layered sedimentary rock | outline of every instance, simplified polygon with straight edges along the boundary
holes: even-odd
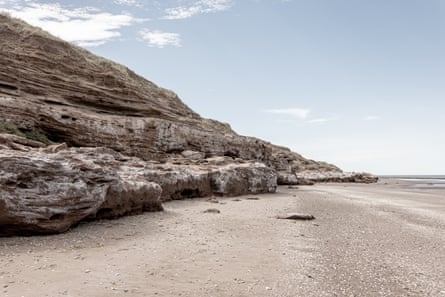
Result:
[[[261,163],[239,160],[235,160],[225,157],[215,157],[191,163],[187,160],[180,160],[176,159],[173,163],[159,164],[155,165],[151,168],[144,171],[144,176],[147,180],[154,181],[161,185],[163,190],[161,200],[166,201],[176,199],[180,199],[198,197],[204,197],[213,195],[222,196],[234,196],[246,194],[251,194],[270,193],[275,192],[277,185],[277,176],[275,171]]]
[[[0,236],[18,234],[58,233],[65,231],[74,224],[84,219],[101,218],[112,218],[128,214],[137,213],[146,210],[163,210],[160,199],[162,190],[158,184],[148,181],[121,176],[116,168],[101,166],[89,160],[93,155],[96,160],[114,159],[112,155],[107,155],[106,151],[88,148],[89,152],[74,150],[56,150],[52,147],[45,149],[32,148],[23,146],[21,150],[5,148],[0,150]],[[2,136],[0,140],[4,144],[8,136]]]
[[[162,201],[176,199],[214,195],[238,195],[250,193],[274,192],[276,188],[276,175],[274,171],[262,164],[244,161],[228,163],[224,157],[217,160],[210,160],[206,163],[190,163],[185,159],[181,161],[175,160],[179,164],[152,162],[148,163],[136,157],[126,157],[108,148],[69,148],[63,144],[40,148],[21,145],[18,150],[17,143],[27,143],[26,139],[9,135],[0,135],[0,143],[3,147],[0,151],[0,236],[19,234],[44,234],[64,232],[82,220],[101,218],[113,218],[148,211],[162,210]]]
[[[372,175],[367,173],[359,172],[347,172],[327,171],[329,172],[321,171],[303,171],[295,174],[291,174],[284,172],[278,173],[277,180],[278,184],[283,185],[312,185],[315,183],[327,183],[331,182],[336,183],[374,183],[378,181],[378,177]]]
[[[374,183],[378,181],[378,177],[367,173],[359,172],[301,172],[296,175],[297,183],[302,185],[310,183],[327,183],[331,182],[338,183]]]
[[[159,87],[123,66],[96,56],[81,48],[77,47],[17,20],[4,16],[0,16],[0,95],[0,122],[12,122],[23,130],[36,130],[46,135],[53,142],[64,142],[71,146],[99,146],[108,147],[125,154],[147,160],[159,160],[188,151],[200,152],[204,157],[225,156],[260,161],[272,168],[289,172],[315,168],[319,168],[325,171],[340,171],[336,166],[308,160],[289,150],[252,137],[245,137],[237,134],[226,124],[203,118],[189,108],[172,92]]]
[[[284,147],[280,147],[256,138],[237,135],[227,124],[201,117],[185,105],[173,92],[159,87],[123,66],[96,56],[85,50],[67,43],[21,21],[0,14],[0,235],[62,232],[81,221],[98,218],[112,218],[148,210],[161,210],[163,201],[213,195],[236,195],[274,192],[278,184],[298,184],[315,180],[300,176],[322,176],[316,181],[330,181],[341,176],[341,170],[330,164],[308,160]]]

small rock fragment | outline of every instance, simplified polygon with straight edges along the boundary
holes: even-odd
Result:
[[[298,213],[289,213],[285,215],[280,215],[276,216],[277,219],[281,219],[296,220],[312,220],[316,218],[314,216],[310,214]]]
[[[215,198],[213,197],[210,198],[209,198],[205,201],[207,201],[211,203],[216,203],[216,204],[220,202]]]
[[[213,208],[209,209],[206,210],[202,212],[206,213],[212,213],[219,214],[220,212],[220,210]]]

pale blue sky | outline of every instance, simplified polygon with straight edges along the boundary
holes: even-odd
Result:
[[[285,145],[309,158],[331,162],[348,171],[367,171],[377,174],[445,174],[445,168],[445,36],[445,0],[286,0],[184,0],[150,1],[124,0],[66,1],[0,0],[0,8],[101,55],[126,65],[148,79],[177,93],[185,103],[203,116],[230,123],[238,133],[258,137],[281,145]]]

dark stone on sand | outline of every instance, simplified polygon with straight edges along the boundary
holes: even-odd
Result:
[[[297,220],[312,220],[316,218],[314,216],[310,214],[298,213],[289,213],[284,215],[279,215],[275,218],[280,219]]]
[[[211,208],[212,209],[208,209],[204,211],[202,212],[204,213],[212,213],[219,214],[220,212],[220,210],[219,209]]]

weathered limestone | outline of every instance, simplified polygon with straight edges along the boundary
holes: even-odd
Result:
[[[212,186],[215,195],[229,195],[231,196],[247,194],[272,193],[276,191],[277,183],[277,176],[275,171],[260,163],[255,163],[251,164],[233,164],[219,168],[211,174]]]
[[[374,183],[378,181],[378,177],[372,175],[367,173],[345,172],[304,172],[296,174],[299,183],[297,184],[303,185],[307,183],[307,182],[312,183],[332,182],[339,183]]]
[[[159,185],[147,182],[141,183],[123,180],[115,171],[106,170],[91,162],[87,162],[77,158],[78,154],[49,154],[33,150],[31,154],[14,150],[2,149],[0,153],[0,235],[48,233],[57,233],[66,231],[69,227],[86,218],[109,218],[142,211],[146,209],[161,209],[160,199],[161,189]]]
[[[0,134],[0,139],[9,144],[0,150],[0,236],[19,234],[47,234],[63,232],[83,220],[111,218],[148,211],[162,210],[161,201],[216,195],[232,196],[251,193],[261,193],[274,192],[276,188],[276,172],[262,164],[244,161],[228,163],[232,158],[211,159],[193,163],[186,159],[173,161],[177,164],[170,163],[147,162],[135,157],[126,157],[108,148],[68,148],[64,143],[41,148],[23,146],[16,150],[17,143],[26,143],[27,140],[20,137]]]
[[[278,172],[278,174],[277,181],[279,185],[296,185],[300,184],[300,181],[295,174],[290,173],[286,172]]]

